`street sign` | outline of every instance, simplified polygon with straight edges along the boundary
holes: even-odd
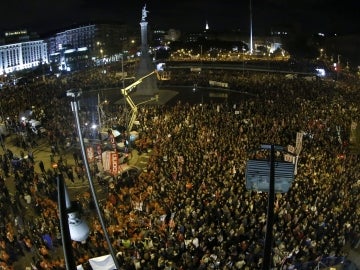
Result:
[[[248,190],[252,190],[265,192],[269,192],[270,182],[270,172],[271,164],[270,160],[248,160],[246,167],[246,171],[245,175],[246,181],[246,187]],[[275,192],[280,193],[287,193],[294,179],[294,170],[295,165],[291,162],[279,161],[274,161],[274,174]]]

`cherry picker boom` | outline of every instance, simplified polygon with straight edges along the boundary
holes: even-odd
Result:
[[[133,83],[126,87],[122,89],[121,90],[122,95],[123,94],[126,101],[129,105],[131,109],[131,116],[130,121],[129,121],[127,130],[130,132],[136,119],[138,111],[138,105],[142,104],[156,100],[158,100],[158,95],[157,95],[146,101],[144,101],[138,104],[135,104],[129,94],[131,93],[132,89],[133,89],[138,85],[143,82],[144,79],[156,73],[158,81],[159,80],[169,80],[170,78],[170,73],[168,72],[160,72],[157,70],[155,70],[142,77]]]

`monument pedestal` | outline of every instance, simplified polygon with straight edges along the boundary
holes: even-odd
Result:
[[[137,80],[145,76],[155,70],[155,66],[152,61],[148,52],[147,34],[148,28],[147,30],[148,21],[140,21],[141,31],[141,42],[142,40],[141,49],[141,54],[138,71],[137,76]],[[155,75],[145,78],[142,83],[137,86],[137,93],[147,96],[154,96],[158,92],[157,79]]]

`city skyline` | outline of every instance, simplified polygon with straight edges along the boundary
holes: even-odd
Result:
[[[153,29],[158,28],[166,30],[172,28],[184,31],[197,31],[205,28],[207,21],[211,30],[219,31],[236,29],[245,32],[249,31],[250,14],[249,9],[250,0],[238,1],[234,0],[214,1],[199,0],[195,1],[165,1],[161,2],[131,1],[125,4],[112,0],[99,1],[93,0],[66,0],[59,2],[53,2],[44,0],[28,1],[14,0],[7,3],[7,8],[0,18],[0,30],[9,31],[20,29],[24,29],[41,34],[67,28],[72,25],[94,23],[101,21],[113,21],[137,27],[141,19],[141,10],[145,4],[149,12],[147,20]],[[287,28],[306,33],[359,33],[359,21],[357,13],[360,7],[359,1],[351,0],[340,1],[312,0],[305,0],[296,2],[283,0],[252,0],[253,33],[269,33],[271,29]]]

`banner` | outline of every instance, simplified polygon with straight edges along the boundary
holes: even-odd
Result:
[[[103,256],[97,257],[89,259],[90,266],[91,266],[93,270],[112,270],[116,269],[116,267],[113,258],[109,255],[105,255]]]
[[[293,154],[295,154],[296,149],[295,148],[294,146],[290,145],[287,146],[287,151]]]
[[[88,162],[90,163],[94,162],[94,157],[95,159],[94,152],[94,151],[92,147],[90,146],[86,148],[86,154]]]
[[[209,80],[209,85],[211,86],[215,86],[224,88],[228,88],[229,87],[228,83],[215,81]]]
[[[101,146],[99,143],[97,146],[97,157],[100,162],[102,162],[102,151]]]
[[[106,151],[102,153],[102,158],[103,170],[106,171],[110,171],[111,169],[111,153],[110,151]]]
[[[297,132],[296,139],[296,144],[295,148],[296,150],[296,154],[299,155],[302,149],[303,134],[305,134],[302,131],[301,132]]]
[[[294,156],[290,154],[284,154],[284,161],[288,162],[295,163],[295,156]]]
[[[109,172],[113,174],[117,174],[120,170],[121,173],[121,167],[119,164],[119,159],[118,152],[112,151],[106,151],[102,153],[102,167],[103,171],[105,171]],[[99,163],[98,166],[100,165]]]
[[[115,75],[115,77],[119,77],[123,79],[125,79],[127,76],[127,72],[116,72]]]
[[[292,154],[284,154],[284,160],[291,163],[295,164],[294,173],[294,175],[297,175],[297,166],[299,158],[299,155],[296,155],[295,157],[296,152],[296,148],[293,146],[289,144],[287,147],[287,151]],[[301,139],[302,141],[302,138]]]
[[[111,144],[113,149],[116,150],[116,144],[115,137],[113,133],[110,133],[109,136],[109,140]]]
[[[113,174],[117,174],[118,172],[118,153],[114,152],[112,153],[111,154],[111,158],[112,170],[111,170]]]
[[[209,93],[209,97],[216,98],[228,98],[228,94],[227,93],[211,92]]]
[[[201,68],[199,67],[191,67],[190,70],[192,72],[201,72]]]

